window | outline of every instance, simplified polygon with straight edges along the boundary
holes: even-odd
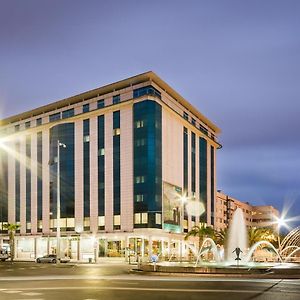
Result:
[[[115,95],[117,96],[113,96],[113,104],[116,104],[120,102],[120,95]]]
[[[148,213],[135,213],[134,216],[134,223],[137,224],[147,224],[148,222]]]
[[[101,226],[105,226],[105,217],[104,216],[100,216],[99,218],[98,216],[98,225]]]
[[[115,136],[120,135],[120,128],[115,128],[117,129],[113,129],[113,135]]]
[[[134,216],[134,223],[136,224],[140,224],[141,222],[141,214],[139,213],[135,213]]]
[[[199,127],[200,131],[206,135],[208,135],[208,131],[205,127],[200,124]]]
[[[15,132],[18,132],[20,129],[20,125],[15,125]]]
[[[89,112],[89,104],[85,104],[84,106],[83,104],[83,113]]]
[[[49,116],[49,122],[53,122],[54,121],[62,119],[61,118],[60,112],[58,113],[56,113]]]
[[[162,220],[161,215],[160,213],[156,213],[155,216],[155,220],[156,224],[161,225],[162,224]]]
[[[193,117],[192,120],[192,125],[196,126],[194,125],[196,125],[196,121]]]
[[[36,121],[36,125],[38,126],[42,124],[42,118],[38,118]]]
[[[137,98],[145,95],[149,95],[159,97],[157,98],[161,99],[161,93],[156,89],[152,86],[145,86],[147,87],[138,88],[140,89],[135,89],[133,92],[133,98]]]
[[[136,145],[137,147],[144,146],[146,144],[146,140],[144,139],[138,139],[140,140],[136,140]]]
[[[74,109],[68,109],[70,110],[63,111],[62,114],[62,119],[68,118],[74,116]]]
[[[105,104],[104,99],[100,100],[98,100],[97,103],[97,107],[98,109],[103,108],[104,108]]]
[[[137,194],[135,198],[137,199],[135,199],[137,203],[138,202],[143,202],[144,198],[144,195],[138,194],[138,196]]]
[[[105,154],[105,150],[106,149],[103,148],[99,149],[98,154],[98,156],[104,156]]]
[[[27,128],[25,129],[30,128],[31,122],[29,121],[25,123],[25,128]]]
[[[120,215],[115,215],[113,219],[114,225],[120,226],[121,225],[120,222]]]
[[[136,120],[135,125],[136,128],[140,128],[144,127],[144,121],[142,120],[138,121],[137,122]]]
[[[145,176],[136,176],[135,179],[135,183],[144,183],[145,181]]]
[[[189,119],[189,115],[185,112],[183,113],[183,117],[186,121],[187,120]]]
[[[143,213],[141,214],[142,216],[141,220],[142,224],[147,224],[148,222],[148,214],[147,213]]]

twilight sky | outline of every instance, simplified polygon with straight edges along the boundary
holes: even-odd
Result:
[[[194,0],[181,1],[171,0],[113,0],[107,1],[51,0],[0,0],[0,118],[16,114],[60,99],[150,70],[154,71],[222,129],[220,140],[224,148],[218,151],[217,170],[218,176],[217,187],[229,195],[254,204],[271,204],[280,209],[285,205],[292,205],[288,216],[300,215],[300,2],[291,0],[235,0]]]

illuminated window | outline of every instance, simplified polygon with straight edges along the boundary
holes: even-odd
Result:
[[[115,128],[117,129],[113,129],[113,135],[115,136],[120,135],[120,128]]]

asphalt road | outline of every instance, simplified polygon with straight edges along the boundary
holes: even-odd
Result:
[[[63,265],[59,266],[48,264],[16,263],[12,265],[8,263],[0,263],[0,300],[90,300],[97,299],[101,300],[140,299],[144,300],[153,299],[177,299],[184,300],[191,299],[204,300],[217,299],[221,300],[225,299],[236,300],[268,299],[277,300],[300,299],[300,280],[254,279],[195,277],[150,276],[129,274],[131,266],[114,264],[88,265]]]

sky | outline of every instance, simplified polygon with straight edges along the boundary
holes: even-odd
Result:
[[[219,139],[223,147],[217,154],[217,188],[235,198],[257,205],[272,205],[281,210],[286,206],[290,206],[289,217],[300,215],[300,51],[300,1],[296,0],[235,0],[185,0],[136,0],[85,1],[73,0],[0,0],[0,118],[11,116],[69,96],[151,70],[155,72],[205,115],[222,129]],[[300,221],[291,223],[291,227],[300,225]]]

